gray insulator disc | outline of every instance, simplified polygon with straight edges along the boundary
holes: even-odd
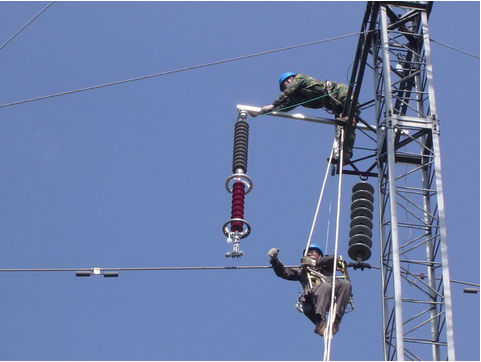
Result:
[[[365,190],[359,190],[355,192],[354,192],[351,200],[354,201],[358,199],[367,199],[372,202],[374,202],[374,198],[373,194]]]
[[[362,234],[366,235],[371,238],[372,237],[372,233],[371,228],[365,225],[359,224],[360,225],[356,225],[351,228],[349,235],[351,237],[357,234]]]
[[[363,244],[369,247],[370,249],[372,246],[372,241],[370,237],[366,235],[362,234],[355,234],[349,241],[349,246],[351,246],[357,244]]]
[[[351,205],[351,211],[355,210],[357,208],[361,207],[369,209],[371,211],[375,210],[374,209],[374,206],[372,202],[367,199],[357,199],[359,200],[355,200]]]
[[[357,225],[364,225],[371,229],[372,230],[373,225],[372,221],[368,217],[362,216],[357,216],[353,218],[352,219],[350,225],[351,229],[352,228]]]
[[[355,217],[362,216],[369,218],[371,221],[373,217],[373,215],[372,211],[368,208],[362,207],[358,207],[352,211],[350,216],[352,221]]]
[[[363,261],[368,260],[371,256],[371,252],[370,248],[363,244],[355,244],[350,246],[348,250],[348,254],[351,259],[355,261],[358,261],[358,257],[360,257],[361,261]]]
[[[374,194],[374,190],[373,186],[368,183],[364,182],[360,182],[360,183],[355,184],[352,189],[353,194],[354,193],[359,190],[365,190],[371,193],[372,194]]]

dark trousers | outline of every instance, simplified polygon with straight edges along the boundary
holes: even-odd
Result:
[[[347,144],[346,150],[349,154],[350,158],[353,154],[353,149],[355,142],[356,136],[355,129],[356,131],[355,124],[351,127],[349,134],[345,135],[344,139],[344,143]],[[341,127],[345,132],[346,127],[344,126],[337,126],[336,129],[336,137],[339,137]]]
[[[311,308],[305,308],[305,315],[314,322],[320,318],[324,320],[327,312],[329,312],[332,292],[332,283],[321,283],[321,284],[312,288],[309,293],[306,299],[309,303]],[[352,290],[351,283],[345,279],[343,280],[336,280],[335,287],[335,294],[337,306],[336,316],[336,320],[340,322],[345,312],[346,308],[351,296]]]

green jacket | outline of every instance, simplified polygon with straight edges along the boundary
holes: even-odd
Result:
[[[338,83],[329,81],[321,81],[312,77],[302,74],[297,74],[292,81],[280,95],[272,104],[274,105],[274,110],[283,111],[287,112],[301,105],[308,108],[323,108],[336,114],[341,114],[348,91],[348,86],[342,83]]]

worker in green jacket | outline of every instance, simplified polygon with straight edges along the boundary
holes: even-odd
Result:
[[[329,81],[321,81],[308,75],[286,72],[281,75],[279,79],[279,86],[282,93],[272,103],[261,108],[260,112],[250,112],[250,115],[254,117],[274,111],[282,111],[287,112],[299,106],[316,109],[323,108],[327,111],[333,113],[340,122],[348,120],[346,116],[342,114],[349,88],[346,84]],[[355,126],[358,120],[354,117],[353,124],[350,133],[346,138],[348,147],[343,160],[348,161],[352,156],[352,151],[355,139]],[[355,113],[358,115],[359,111]]]

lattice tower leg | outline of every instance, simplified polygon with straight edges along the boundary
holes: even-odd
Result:
[[[372,67],[374,71],[377,136],[377,154],[379,177],[379,203],[382,279],[384,356],[386,360],[428,360],[455,359],[451,296],[447,249],[444,205],[439,140],[439,123],[436,112],[427,21],[431,4],[416,2],[382,2],[372,10],[370,21],[376,21],[376,34],[372,40]]]

